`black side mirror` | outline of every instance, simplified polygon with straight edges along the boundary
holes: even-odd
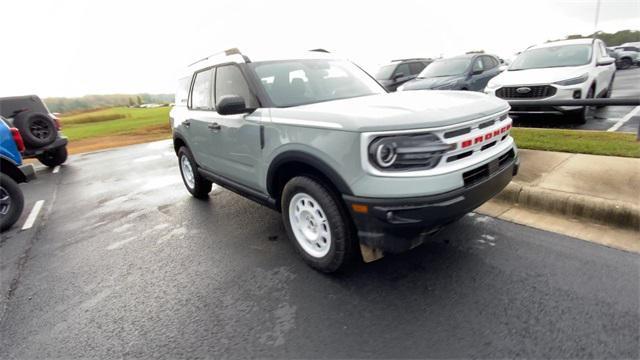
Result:
[[[406,75],[403,73],[398,73],[393,76],[393,80],[398,80],[398,79],[403,77]]]
[[[484,72],[482,69],[474,69],[476,70],[472,70],[472,75],[476,75],[481,74]]]
[[[216,105],[216,110],[219,114],[223,115],[227,115],[247,113],[253,110],[247,108],[244,98],[238,95],[225,95],[220,98]]]

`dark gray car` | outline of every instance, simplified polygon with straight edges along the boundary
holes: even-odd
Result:
[[[492,55],[473,53],[434,61],[429,65],[414,79],[397,88],[399,91],[432,89],[443,90],[462,90],[483,91],[490,79],[496,76],[501,72],[499,59]]]
[[[407,59],[393,60],[390,64],[382,66],[375,75],[375,79],[389,91],[396,91],[397,87],[410,80],[414,79],[426,66],[432,62],[432,59],[418,58],[413,59]]]

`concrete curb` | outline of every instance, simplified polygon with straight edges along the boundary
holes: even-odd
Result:
[[[534,210],[538,210],[574,218],[581,218],[604,224],[638,231],[640,227],[640,206],[633,204],[553,190],[522,184],[515,182],[511,182],[495,199],[499,201]]]

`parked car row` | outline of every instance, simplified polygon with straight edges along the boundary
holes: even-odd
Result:
[[[610,56],[614,57],[616,60],[616,67],[619,69],[627,69],[635,65],[638,66],[640,65],[640,42],[636,42],[632,43],[626,43],[616,47],[612,48],[608,48],[610,52]]]
[[[468,90],[484,92],[492,96],[507,100],[525,99],[530,100],[549,100],[603,98],[610,97],[616,70],[616,59],[611,56],[604,42],[598,39],[577,39],[551,42],[527,48],[507,67],[501,65],[502,61],[497,57],[489,54],[475,53],[432,61],[413,79],[406,81],[397,87],[397,91],[428,90]],[[580,106],[546,106],[541,102],[540,106],[515,107],[511,109],[511,114],[566,114],[582,123],[593,117],[594,107]],[[615,51],[626,59],[632,44]],[[396,84],[389,86],[386,82],[379,80],[388,90],[393,91]],[[618,64],[623,59],[619,57]]]

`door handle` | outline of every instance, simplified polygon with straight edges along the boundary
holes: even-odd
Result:
[[[212,123],[208,125],[208,127],[209,129],[214,131],[216,132],[221,130],[221,126],[217,123]]]
[[[189,120],[185,120],[182,122],[182,126],[183,125],[186,127],[190,127],[191,121]]]

